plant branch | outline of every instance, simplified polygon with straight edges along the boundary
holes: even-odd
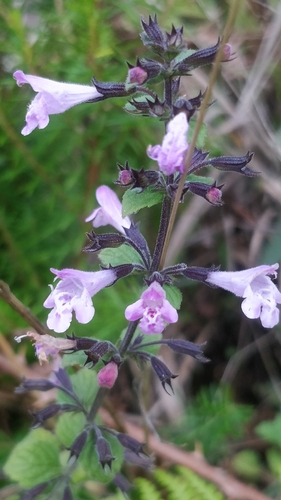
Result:
[[[4,281],[0,280],[0,297],[15,311],[31,326],[35,329],[38,334],[42,335],[49,334],[49,330],[39,321],[37,317],[33,315],[29,309],[11,292],[9,287]]]

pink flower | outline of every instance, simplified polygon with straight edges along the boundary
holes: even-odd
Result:
[[[139,327],[141,331],[147,334],[158,334],[162,332],[166,326],[165,321],[169,323],[175,323],[178,319],[178,314],[175,308],[166,299],[166,294],[164,290],[158,282],[154,281],[142,294],[140,299],[126,308],[125,312],[125,316],[128,321],[134,321],[142,318],[139,324]]]
[[[116,273],[111,269],[94,272],[87,272],[71,269],[56,270],[51,268],[51,272],[58,276],[54,279],[60,278],[61,280],[54,289],[51,284],[51,292],[43,304],[47,308],[53,308],[48,316],[47,323],[48,328],[58,333],[64,332],[69,328],[72,318],[72,312],[74,312],[78,322],[83,324],[87,323],[93,318],[95,311],[91,298],[99,291],[103,288],[112,284],[116,279]]]
[[[45,128],[49,122],[49,115],[62,113],[73,106],[88,101],[98,100],[103,95],[98,92],[94,86],[90,86],[75,84],[58,82],[48,79],[31,75],[25,75],[22,70],[17,70],[13,75],[19,86],[27,83],[30,84],[34,91],[38,93],[29,105],[26,117],[26,125],[22,131],[22,135],[28,135],[38,126],[39,130]]]
[[[117,378],[118,374],[118,367],[116,363],[111,361],[102,368],[98,373],[98,385],[102,387],[111,388],[112,388]]]
[[[92,220],[93,227],[98,227],[106,225],[111,225],[116,228],[120,232],[125,234],[124,227],[129,228],[131,224],[129,217],[122,218],[122,205],[114,191],[108,187],[102,184],[96,191],[96,198],[101,207],[94,210],[91,215],[86,218],[85,221],[88,222]]]
[[[205,282],[218,286],[235,294],[235,295],[245,298],[241,305],[242,310],[249,319],[260,318],[262,325],[266,328],[273,328],[279,321],[279,311],[276,304],[281,304],[281,294],[268,275],[273,275],[276,279],[276,271],[279,267],[278,263],[271,266],[267,265],[263,265],[245,270],[234,272],[222,272],[218,271],[210,272]]]
[[[184,169],[184,157],[188,147],[187,137],[188,125],[187,119],[185,113],[182,112],[177,115],[168,123],[167,132],[163,140],[162,145],[148,146],[147,151],[147,155],[152,159],[158,161],[159,169],[166,175],[174,174],[176,170],[183,173]]]

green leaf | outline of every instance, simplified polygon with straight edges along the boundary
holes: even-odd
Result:
[[[4,471],[13,481],[17,481],[23,488],[30,488],[40,483],[51,480],[60,475],[62,471],[59,459],[59,445],[56,437],[44,429],[37,429],[30,432],[26,438],[16,445],[4,467]]]
[[[237,453],[233,458],[231,462],[232,467],[236,473],[244,478],[249,481],[256,481],[260,477],[262,470],[262,466],[259,457],[258,453],[253,450],[247,449],[249,450],[243,450]]]
[[[198,176],[194,174],[191,174],[187,176],[186,181],[189,182],[199,182],[212,185],[214,183],[214,179],[210,177]]]
[[[166,293],[166,298],[171,304],[175,309],[180,309],[181,304],[182,300],[182,294],[178,288],[177,287],[165,284],[163,287]]]
[[[202,124],[198,135],[196,143],[196,147],[200,149],[204,148],[206,138],[207,134],[207,129],[205,124]],[[187,135],[187,138],[188,142],[191,142],[194,132],[196,126],[196,122],[195,120],[191,120],[189,123],[189,127]]]
[[[142,264],[141,258],[137,251],[129,245],[124,244],[117,248],[108,248],[103,250],[99,252],[99,258],[103,266],[107,266],[111,264],[113,266],[130,263],[138,263]]]
[[[280,414],[276,416],[274,420],[262,422],[255,428],[255,432],[261,437],[271,443],[277,445],[281,447],[281,416]]]
[[[105,433],[104,435],[105,439],[109,442],[111,449],[112,456],[116,457],[115,458],[112,463],[112,471],[106,466],[104,471],[98,460],[98,457],[95,448],[93,437],[89,438],[78,460],[87,475],[91,480],[98,481],[103,483],[107,483],[111,481],[118,472],[120,471],[123,461],[124,448],[115,437],[109,434]]]
[[[84,351],[78,351],[73,353],[67,354],[65,354],[62,359],[62,365],[63,367],[79,365],[79,366],[83,367],[87,358],[86,353],[85,355]]]
[[[266,455],[269,466],[269,467],[272,472],[279,480],[280,482],[281,476],[281,455],[279,450],[273,449],[269,449]]]
[[[164,194],[161,192],[157,191],[152,187],[148,187],[148,188],[140,192],[138,187],[132,190],[127,190],[124,194],[122,204],[122,217],[125,217],[131,214],[136,213],[143,208],[148,208],[161,202],[163,198]]]
[[[69,413],[65,413],[61,415],[58,419],[56,426],[56,435],[61,443],[68,448],[73,443],[77,436],[81,433],[85,426],[85,417],[83,413],[77,413],[71,412]]]
[[[96,372],[87,368],[81,368],[77,373],[70,375],[70,377],[73,387],[74,391],[79,398],[85,408],[89,410],[93,402],[98,389],[97,378]],[[73,399],[69,396],[61,391],[59,391],[58,394],[57,399],[59,403],[73,402]]]

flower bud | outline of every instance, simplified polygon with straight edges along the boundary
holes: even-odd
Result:
[[[86,443],[88,435],[88,431],[84,430],[79,434],[70,447],[70,459],[72,456],[76,456],[76,458],[78,458],[82,451]]]
[[[135,83],[139,85],[143,84],[147,79],[148,75],[146,71],[141,67],[139,66],[134,66],[136,67],[131,67],[129,70],[127,78],[127,84],[128,82],[130,84]]]
[[[105,388],[111,389],[113,386],[117,378],[118,374],[118,368],[117,364],[113,362],[110,362],[107,364],[99,371],[98,376],[98,385],[102,387],[107,387]]]
[[[103,436],[99,436],[97,439],[96,444],[96,449],[98,454],[99,460],[103,468],[103,470],[107,464],[108,466],[111,471],[112,461],[116,458],[112,456],[111,449],[109,444]]]
[[[166,383],[171,389],[173,393],[173,389],[171,384],[171,380],[179,376],[177,375],[172,374],[166,365],[158,358],[154,356],[151,356],[151,365],[153,369],[158,377],[165,391],[169,394],[166,388]]]

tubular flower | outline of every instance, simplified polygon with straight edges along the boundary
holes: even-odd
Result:
[[[114,191],[108,187],[102,184],[96,191],[96,198],[101,207],[94,210],[90,216],[85,219],[86,222],[92,221],[93,227],[98,227],[106,225],[110,225],[114,227],[123,234],[125,234],[124,228],[128,228],[132,225],[129,217],[122,218],[122,205]]]
[[[13,75],[16,80],[18,85],[21,86],[26,83],[30,84],[34,91],[38,93],[29,105],[26,117],[26,124],[21,133],[28,136],[37,126],[40,130],[44,128],[49,124],[49,115],[62,113],[73,106],[87,101],[100,100],[103,96],[98,92],[94,86],[81,85],[77,84],[57,82],[44,78],[31,75],[25,75],[22,70],[17,70]]]
[[[189,145],[186,137],[188,129],[188,122],[185,113],[181,112],[172,119],[168,124],[166,133],[163,140],[162,145],[148,146],[147,151],[147,155],[152,159],[158,161],[159,169],[166,175],[174,174],[176,170],[183,174],[184,168],[184,157]]]
[[[76,341],[70,339],[66,339],[56,338],[51,336],[47,334],[41,335],[35,332],[30,331],[23,335],[14,338],[19,343],[21,342],[22,338],[29,337],[34,341],[34,345],[37,358],[38,357],[40,365],[44,362],[48,362],[48,356],[57,356],[60,351],[65,350],[71,349],[75,347]]]
[[[234,272],[222,272],[218,271],[210,272],[207,277],[206,282],[220,287],[233,293],[236,295],[245,298],[241,305],[242,310],[247,317],[251,319],[260,318],[262,325],[266,328],[273,328],[279,321],[279,311],[276,304],[281,304],[281,294],[268,275],[272,275],[276,277],[279,266],[278,263],[271,266],[267,265],[263,265],[245,270]]]
[[[62,279],[55,288],[51,285],[51,292],[43,304],[47,308],[53,308],[48,316],[47,323],[48,328],[58,333],[64,332],[69,328],[72,318],[72,312],[74,312],[78,322],[83,324],[87,323],[93,318],[95,311],[91,298],[99,291],[103,288],[112,284],[116,279],[116,273],[111,269],[103,270],[95,272],[87,272],[70,269],[57,270],[51,268],[51,272],[56,275],[55,281],[58,278]]]
[[[126,308],[125,312],[125,316],[128,321],[134,321],[140,319],[139,327],[142,332],[146,334],[157,334],[162,333],[166,325],[165,322],[170,323],[175,323],[178,319],[178,314],[176,310],[169,302],[166,298],[166,294],[164,290],[158,282],[154,281],[142,294],[140,299]]]

